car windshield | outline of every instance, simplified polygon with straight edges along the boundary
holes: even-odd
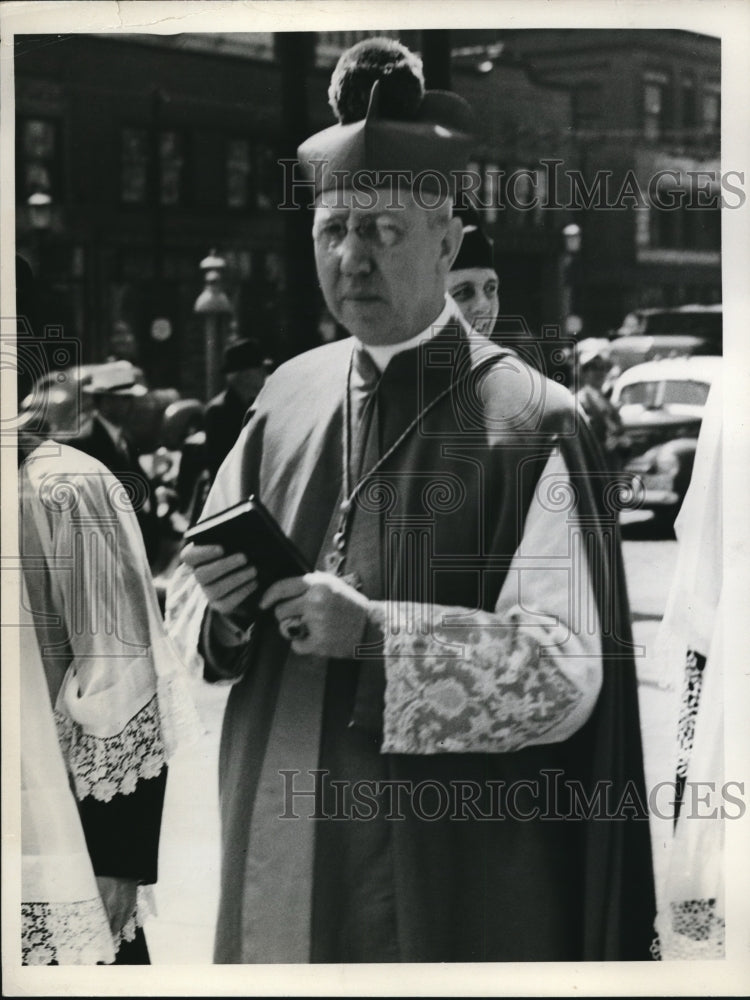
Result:
[[[630,384],[624,387],[620,395],[620,405],[641,405],[646,407],[653,406],[656,400],[660,383],[656,382],[642,382]]]
[[[644,315],[635,313],[629,314],[619,331],[619,335],[687,335],[705,337],[718,342],[722,339],[722,312],[680,312],[672,310],[665,310]]]
[[[707,383],[686,380],[680,381],[666,382],[664,388],[663,404],[677,404],[701,406],[705,405],[710,387]]]
[[[657,381],[633,383],[624,387],[620,395],[620,405],[641,405],[645,407],[652,407],[656,405],[681,405],[704,406],[711,386],[705,383],[689,380]]]

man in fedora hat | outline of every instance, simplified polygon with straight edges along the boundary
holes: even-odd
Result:
[[[225,348],[222,369],[227,387],[207,404],[205,416],[206,451],[210,474],[214,478],[221,464],[237,439],[248,411],[261,389],[272,363],[262,351],[259,343],[250,337],[232,342]]]
[[[92,408],[89,420],[78,434],[65,442],[97,459],[116,476],[128,492],[142,532],[150,563],[158,556],[159,540],[152,485],[139,463],[137,449],[129,437],[128,430],[135,400],[146,395],[148,390],[142,381],[142,372],[129,361],[118,360],[98,365],[81,389],[91,400]]]
[[[317,272],[329,311],[352,334],[283,364],[267,382],[209,494],[205,513],[216,512],[257,493],[316,571],[276,582],[262,594],[242,549],[188,545],[167,601],[171,630],[186,652],[200,657],[207,679],[232,681],[221,741],[222,876],[214,960],[221,963],[511,961],[647,958],[652,935],[653,897],[648,821],[622,805],[628,793],[645,810],[636,681],[613,513],[602,504],[600,479],[590,474],[594,446],[569,393],[468,327],[444,286],[463,234],[450,197],[470,156],[473,122],[469,107],[454,94],[424,91],[419,59],[395,41],[374,38],[343,53],[330,90],[340,122],[305,141],[298,155],[315,195],[313,237]]]

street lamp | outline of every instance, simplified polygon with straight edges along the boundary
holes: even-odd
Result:
[[[566,252],[573,255],[578,253],[581,249],[582,239],[581,227],[573,222],[564,227],[562,231]]]
[[[42,231],[50,228],[52,217],[52,200],[50,196],[43,192],[35,192],[28,197],[27,202],[29,210],[29,218],[32,229],[36,231]]]
[[[32,248],[35,260],[35,266],[37,273],[41,274],[43,270],[42,259],[42,251],[44,235],[50,228],[52,223],[52,200],[49,194],[42,192],[34,192],[27,199],[28,216],[31,229],[31,238]]]
[[[562,258],[562,315],[565,333],[570,336],[576,336],[581,332],[583,325],[581,317],[574,312],[572,271],[574,259],[580,252],[582,244],[582,229],[577,223],[569,223],[562,230],[564,250]]]
[[[224,334],[229,318],[233,313],[233,307],[222,286],[222,274],[226,267],[226,261],[217,255],[216,250],[212,249],[199,265],[203,275],[204,286],[194,305],[194,313],[202,317],[204,328],[205,356],[206,360],[206,399],[212,398],[219,390],[220,380],[219,375],[221,351],[224,345]]]

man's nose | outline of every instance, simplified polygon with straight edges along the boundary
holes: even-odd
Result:
[[[346,275],[356,275],[369,274],[373,269],[373,261],[370,247],[366,240],[362,239],[355,229],[350,228],[338,248],[341,272]]]
[[[478,311],[483,317],[487,317],[493,314],[495,309],[495,305],[494,296],[483,293],[479,296],[478,303],[479,308]]]

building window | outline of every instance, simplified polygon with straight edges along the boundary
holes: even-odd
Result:
[[[262,143],[256,147],[255,156],[257,183],[255,197],[255,206],[262,210],[268,210],[278,205],[279,195],[280,177],[273,149],[268,144]]]
[[[668,77],[662,74],[649,73],[644,76],[643,83],[643,132],[646,139],[653,140],[659,139],[663,134],[666,126]]]
[[[527,228],[539,223],[539,203],[542,197],[538,187],[540,172],[524,166],[517,166],[512,170],[506,181],[505,199],[508,211],[507,221],[509,226],[515,228]]]
[[[483,207],[484,201],[484,195],[482,189],[482,183],[484,179],[484,165],[477,160],[473,159],[467,163],[467,174],[471,180],[471,186],[466,189],[461,195],[459,207],[463,209],[472,208],[478,211]]]
[[[638,245],[662,249],[668,249],[692,251],[719,251],[721,247],[721,218],[720,201],[718,191],[708,200],[708,204],[697,205],[690,202],[689,192],[685,190],[678,191],[673,192],[677,206],[674,210],[652,209],[648,214],[649,224],[648,241]],[[644,238],[641,232],[640,239]]]
[[[655,209],[644,208],[635,210],[635,243],[637,249],[646,249],[651,246],[652,232],[651,215],[659,209]]]
[[[718,85],[709,84],[704,87],[702,98],[702,125],[706,132],[711,133],[718,133],[720,129],[721,108],[720,99],[720,89]]]
[[[59,125],[56,121],[39,118],[29,118],[19,120],[17,140],[17,164],[16,197],[19,202],[25,202],[33,193],[44,193],[49,195],[53,201],[60,201],[61,194]]]
[[[681,122],[683,129],[687,130],[694,129],[698,123],[697,97],[695,83],[694,79],[690,76],[684,75],[680,82]]]
[[[677,249],[680,244],[680,212],[676,210],[664,210],[658,208],[649,212],[649,234],[648,245],[654,248],[665,249]]]
[[[149,161],[148,138],[148,133],[147,129],[131,128],[123,128],[121,136],[121,199],[126,204],[137,205],[146,203],[148,190],[148,165]]]
[[[682,219],[682,246],[686,249],[702,251],[719,251],[721,247],[721,214],[718,194],[713,197],[711,206],[692,208],[686,205],[681,211]]]
[[[249,140],[237,139],[232,139],[228,141],[226,165],[227,205],[230,209],[245,209],[249,207],[252,195],[251,183],[252,179],[252,152]]]
[[[541,228],[545,226],[547,216],[545,212],[544,207],[548,200],[547,173],[543,170],[537,170],[535,173],[535,186],[536,200],[533,215],[534,225]]]
[[[159,136],[159,144],[160,190],[159,195],[161,206],[178,206],[184,202],[184,167],[185,163],[184,142],[184,136],[174,131],[162,131]]]
[[[135,205],[145,205],[155,200],[150,175],[153,162],[153,133],[146,128],[126,127],[121,130],[121,199],[124,204]],[[184,203],[185,140],[183,134],[170,130],[159,132],[157,147],[158,163],[158,201],[161,206],[177,206]]]
[[[572,108],[573,126],[576,131],[585,133],[599,126],[601,115],[601,88],[590,83],[576,87],[572,94]]]
[[[493,225],[497,220],[500,201],[500,166],[496,163],[489,163],[484,167],[482,189],[482,202],[485,207],[485,213],[484,217],[486,224]]]
[[[226,148],[226,204],[229,209],[240,210],[269,210],[275,207],[279,201],[281,178],[274,149],[267,143],[254,143],[250,140],[229,138]]]

